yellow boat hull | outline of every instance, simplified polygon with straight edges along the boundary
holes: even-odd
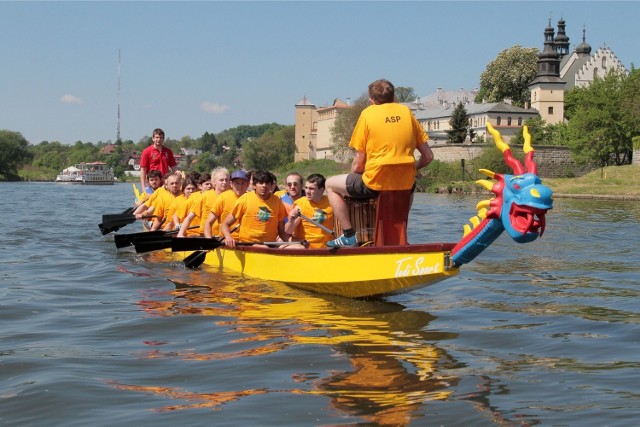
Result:
[[[458,274],[459,269],[450,264],[450,251],[454,244],[450,243],[436,243],[399,246],[304,250],[259,248],[248,246],[234,249],[220,248],[208,252],[204,263],[209,266],[240,273],[248,277],[281,282],[299,288],[316,292],[354,298],[358,298],[391,295],[407,292],[436,283]]]

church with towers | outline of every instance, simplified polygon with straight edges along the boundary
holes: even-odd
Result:
[[[582,36],[582,41],[573,51],[569,52],[570,43],[569,38],[566,34],[566,22],[561,18],[557,24],[557,35],[550,21],[544,32],[544,47],[538,56],[538,66],[536,78],[530,83],[531,95],[531,107],[537,111],[543,120],[550,124],[561,123],[564,119],[564,92],[577,87],[584,87],[589,85],[596,76],[602,78],[612,69],[625,73],[629,72],[609,47],[603,45],[593,53],[591,47],[586,41],[586,31],[583,27]]]
[[[557,23],[557,32],[550,22],[544,31],[544,46],[538,55],[537,74],[529,86],[531,93],[531,104],[525,108],[513,106],[507,101],[492,103],[475,103],[476,90],[445,90],[440,88],[433,94],[418,98],[414,102],[406,103],[430,136],[430,145],[446,145],[448,141],[446,130],[450,129],[451,114],[459,103],[463,103],[470,118],[470,123],[477,140],[486,140],[488,122],[500,131],[506,142],[514,135],[521,133],[521,127],[528,118],[540,117],[549,124],[561,123],[564,119],[564,93],[576,87],[587,87],[597,76],[602,78],[612,69],[628,73],[626,68],[609,47],[604,44],[594,52],[586,40],[586,29],[582,29],[582,41],[571,51],[570,39],[566,32],[566,22],[561,18]],[[334,159],[331,149],[331,127],[342,110],[350,106],[338,98],[329,106],[317,107],[304,96],[296,105],[295,139],[296,145],[295,161],[311,159]],[[474,143],[468,137],[465,145]]]

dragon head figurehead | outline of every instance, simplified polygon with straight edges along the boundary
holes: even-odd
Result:
[[[494,193],[496,198],[489,201],[489,208],[486,213],[486,218],[493,218],[500,219],[507,233],[516,241],[521,243],[533,241],[543,234],[545,229],[545,216],[547,211],[552,208],[552,191],[543,184],[537,173],[537,166],[533,159],[534,150],[531,145],[531,139],[527,126],[523,127],[525,162],[525,167],[512,155],[510,147],[503,141],[499,132],[488,123],[487,128],[493,137],[496,145],[500,150],[506,163],[513,170],[514,174],[499,174],[483,169],[479,170],[488,177],[498,180],[494,183],[487,180],[481,180],[477,182]]]
[[[504,142],[499,132],[488,123],[487,128],[501,152],[506,163],[513,171],[513,175],[495,173],[485,169],[480,169],[481,173],[496,181],[483,179],[476,182],[493,193],[496,197],[482,201],[477,205],[478,215],[470,220],[474,228],[465,225],[463,238],[452,251],[454,263],[459,265],[470,261],[489,245],[505,230],[516,242],[525,243],[535,240],[544,233],[546,223],[545,216],[548,210],[552,209],[552,191],[543,184],[537,173],[537,166],[533,159],[534,150],[531,145],[531,139],[527,126],[523,127],[525,162],[524,166],[513,156],[509,145]]]

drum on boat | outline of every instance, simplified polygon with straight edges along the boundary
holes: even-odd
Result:
[[[375,233],[376,209],[376,203],[377,199],[355,199],[348,197],[344,197],[348,205],[352,226],[356,233],[358,241],[360,245],[369,245],[373,244]],[[334,219],[335,236],[340,236],[342,233],[342,229],[337,219]]]

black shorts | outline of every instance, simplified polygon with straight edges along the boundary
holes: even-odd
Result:
[[[364,183],[362,179],[362,174],[354,173],[348,173],[346,180],[346,187],[348,196],[354,199],[369,199],[376,198],[379,192],[371,189],[367,187]],[[414,193],[416,189],[416,184],[415,181],[411,189],[411,193]]]
[[[377,197],[379,191],[372,190],[365,185],[362,179],[362,174],[354,173],[348,173],[346,180],[346,187],[348,196],[354,199],[369,199]]]

